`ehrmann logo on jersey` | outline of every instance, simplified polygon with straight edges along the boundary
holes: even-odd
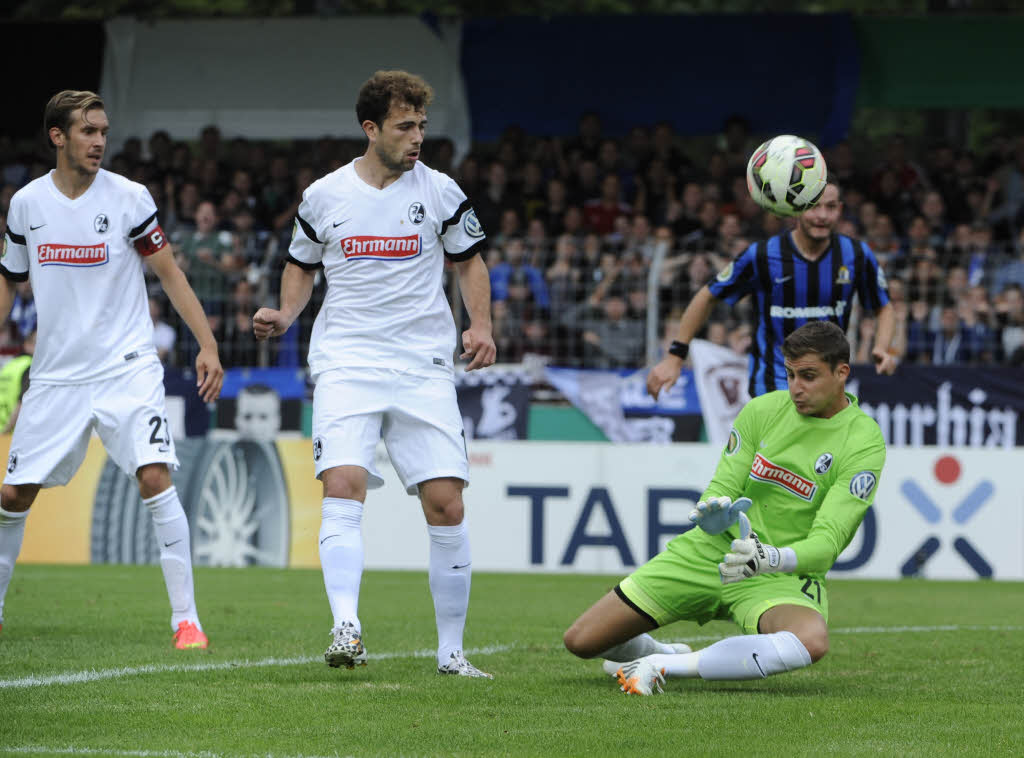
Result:
[[[78,245],[44,244],[38,246],[38,261],[41,266],[57,265],[79,267],[89,267],[103,265],[108,262],[108,246],[102,243],[95,245]]]
[[[420,236],[416,234],[403,237],[356,236],[341,238],[341,247],[346,259],[361,258],[384,260],[406,259],[416,257],[421,253],[422,247]]]
[[[817,489],[817,484],[798,475],[785,468],[773,463],[761,454],[757,452],[751,466],[750,478],[775,484],[807,501],[812,501]]]

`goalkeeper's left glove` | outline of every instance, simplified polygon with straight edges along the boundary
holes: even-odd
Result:
[[[756,534],[751,529],[750,521],[745,513],[739,512],[739,522],[740,538],[732,541],[731,552],[727,553],[719,565],[720,578],[723,584],[734,583],[761,574],[785,571],[783,551],[773,546],[761,543]]]
[[[744,497],[732,502],[729,496],[717,496],[698,503],[688,516],[689,520],[708,534],[717,535],[727,530],[737,521],[739,513],[751,508],[752,502],[749,498]]]

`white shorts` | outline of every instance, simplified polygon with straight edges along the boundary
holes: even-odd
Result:
[[[312,430],[315,471],[318,479],[325,469],[343,465],[361,466],[368,472],[368,488],[376,488],[384,484],[375,462],[375,448],[382,437],[391,461],[408,494],[417,495],[419,483],[436,478],[449,477],[462,479],[468,485],[468,460],[462,418],[458,407],[454,382],[445,377],[431,378],[390,369],[362,368],[329,370],[319,375],[314,389]]]
[[[44,487],[66,485],[84,460],[92,430],[96,429],[111,459],[128,474],[133,476],[141,466],[152,463],[165,463],[173,467],[178,466],[173,439],[167,424],[163,380],[163,366],[155,360],[147,360],[133,370],[106,380],[71,385],[31,384],[24,397],[11,442],[5,484],[40,484]]]

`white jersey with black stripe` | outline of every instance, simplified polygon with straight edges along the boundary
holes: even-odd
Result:
[[[98,381],[131,370],[142,357],[156,355],[141,256],[132,243],[157,227],[157,208],[145,186],[101,169],[85,193],[73,200],[61,193],[52,180],[52,172],[36,179],[15,193],[11,200],[0,273],[12,282],[30,279],[38,316],[36,346],[30,374],[32,383],[69,384]]]
[[[452,376],[457,331],[442,284],[443,260],[465,260],[476,254],[485,235],[467,198],[454,180],[419,163],[382,190],[364,182],[355,171],[356,160],[315,181],[305,192],[297,214],[288,260],[307,269],[323,267],[327,282],[327,295],[313,327],[308,360],[313,377],[333,368],[352,367],[390,368],[430,376]]]

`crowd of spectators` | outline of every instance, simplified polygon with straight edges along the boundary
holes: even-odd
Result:
[[[741,119],[731,119],[716,139],[684,140],[667,124],[634,128],[624,139],[605,137],[598,116],[587,114],[572,138],[537,138],[511,127],[495,145],[480,145],[458,162],[449,140],[427,140],[424,162],[455,177],[472,201],[489,240],[485,258],[491,271],[495,336],[501,362],[518,362],[531,353],[557,365],[615,368],[641,367],[645,362],[649,303],[656,303],[659,335],[670,335],[681,309],[711,276],[755,240],[783,231],[786,221],[761,211],[750,198],[745,185],[745,164],[756,143]],[[898,320],[895,346],[906,361],[931,364],[1024,363],[1024,136],[994,140],[984,155],[943,143],[924,145],[893,136],[873,145],[840,144],[825,151],[831,177],[840,183],[845,208],[839,231],[868,241],[885,270]],[[275,301],[297,204],[305,188],[317,177],[343,165],[366,149],[363,141],[326,138],[288,144],[224,138],[211,125],[193,143],[177,142],[164,133],[127,140],[108,162],[109,169],[145,184],[156,201],[164,228],[220,340],[224,365],[302,365],[311,324],[322,298],[322,283],[315,289],[313,303],[287,338],[268,346],[254,341],[249,322],[258,305]],[[0,230],[13,191],[51,168],[51,156],[0,140]],[[161,354],[170,364],[190,365],[197,349],[156,285],[150,302]],[[703,336],[743,353],[750,343],[743,306],[714,313]],[[0,353],[14,354],[34,327],[31,287],[20,284],[13,315],[0,338]],[[860,360],[870,357],[871,315],[863,313],[850,333]],[[649,277],[654,256],[665,261],[656,280]],[[461,314],[453,281],[449,281],[453,304]]]

